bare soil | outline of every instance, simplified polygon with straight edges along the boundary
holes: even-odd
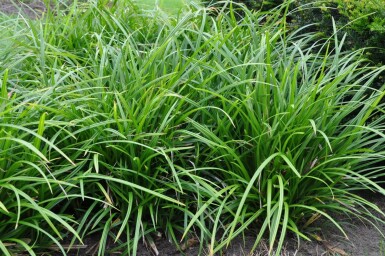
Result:
[[[24,0],[19,1],[17,0],[13,1],[11,0],[0,0],[0,12],[2,12],[9,15],[10,14],[17,14],[21,13],[28,16],[28,17],[35,18],[39,17],[42,13],[46,11],[46,7],[43,2],[44,1],[36,0]]]
[[[333,216],[343,228],[348,238],[345,237],[329,220],[321,219],[317,222],[311,233],[315,239],[310,242],[301,240],[299,245],[296,238],[291,235],[287,237],[281,256],[385,256],[385,238],[381,236],[380,231],[385,233],[385,224],[377,222],[376,226],[354,217],[343,215],[335,215]],[[183,251],[178,250],[172,243],[161,237],[157,239],[155,237],[152,245],[145,241],[141,241],[138,250],[137,255],[144,256],[152,256],[156,255],[165,256],[176,256],[183,255],[192,256],[209,255],[208,250],[204,248],[200,253],[198,240],[193,238],[186,243],[180,245]],[[226,256],[240,256],[244,255],[259,256],[265,256],[269,255],[268,245],[263,241],[255,252],[250,253],[256,239],[256,235],[251,232],[243,237],[236,238],[229,247],[217,255]],[[98,237],[94,236],[85,240],[85,249],[68,254],[70,255],[97,255],[98,243]],[[371,193],[365,193],[360,195],[375,204],[383,211],[385,211],[385,196]],[[119,251],[108,255],[122,255]],[[112,249],[115,245],[111,242],[108,247]],[[384,216],[380,219],[385,220]],[[381,215],[377,214],[378,218]]]
[[[313,235],[316,239],[312,242],[302,241],[298,244],[295,238],[288,237],[281,256],[306,256],[337,255],[344,256],[348,255],[355,256],[378,256],[385,255],[385,238],[381,236],[379,230],[385,233],[385,225],[380,223],[375,226],[364,222],[356,218],[342,215],[338,216],[334,216],[342,225],[349,239],[346,239],[333,225],[330,221],[324,220],[319,220]],[[137,255],[146,256],[156,255],[155,250],[160,255],[207,255],[208,251],[199,252],[198,242],[195,239],[189,240],[188,244],[182,245],[184,251],[180,252],[175,246],[165,239],[161,238],[155,240],[152,246],[144,242],[140,244]],[[42,1],[36,0],[18,1],[4,0],[0,0],[0,12],[10,15],[16,15],[21,13],[32,18],[39,18],[46,8]],[[232,256],[249,255],[256,237],[251,233],[244,237],[237,239],[224,251],[220,255]],[[70,250],[69,255],[97,255],[99,241],[98,234],[85,239],[85,245],[78,248],[82,249]],[[385,196],[377,194],[365,193],[364,197],[385,211]],[[250,255],[269,255],[266,243],[262,243],[256,252]],[[55,255],[55,253],[48,253],[44,255]],[[122,255],[117,252],[110,255]],[[114,245],[112,243],[109,246],[111,249]]]

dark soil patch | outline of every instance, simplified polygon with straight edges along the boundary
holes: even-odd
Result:
[[[289,256],[307,256],[336,255],[344,256],[348,255],[353,256],[385,256],[385,239],[378,231],[385,232],[385,224],[381,223],[376,223],[376,227],[369,223],[352,216],[339,215],[333,217],[340,223],[346,233],[348,239],[328,220],[320,219],[315,228],[314,235],[319,241],[315,240],[310,242],[302,241],[298,244],[296,238],[288,238],[281,255]],[[233,245],[226,251],[224,255],[232,256],[239,255],[250,255],[249,251],[252,247],[255,240],[255,236],[246,236],[244,241],[234,241]],[[360,194],[366,199],[378,206],[383,211],[385,211],[385,196],[378,194],[370,193]],[[252,255],[269,255],[267,247],[262,244],[258,250]],[[381,217],[379,213],[375,215],[385,221],[384,215]]]
[[[0,0],[0,12],[2,12],[9,15],[12,14],[16,14],[21,13],[27,15],[28,17],[35,18],[39,17],[40,15],[46,11],[46,7],[42,1],[38,0],[15,1],[7,0]]]
[[[320,219],[315,226],[310,234],[316,239],[310,242],[301,240],[298,245],[296,237],[288,236],[287,240],[281,253],[281,256],[376,256],[385,256],[385,238],[381,236],[380,231],[385,233],[385,224],[377,222],[376,227],[355,217],[343,215],[335,215],[332,217],[339,222],[345,231],[348,239],[328,220],[324,219]],[[195,239],[190,239],[188,243],[179,245],[184,249],[182,253],[169,241],[163,237],[159,236],[159,238],[153,238],[154,242],[151,246],[148,242],[141,240],[138,248],[137,255],[144,256],[152,256],[157,255],[162,256],[174,256],[185,255],[190,256],[209,255],[208,248],[199,249],[199,242]],[[260,256],[265,256],[269,255],[268,247],[266,242],[262,242],[258,248],[251,255],[250,251],[255,243],[256,236],[250,233],[242,237],[235,239],[230,246],[222,251],[218,256],[241,256],[245,255]],[[93,255],[97,255],[100,233],[84,239],[85,244],[82,249],[71,249],[67,256]],[[385,196],[371,193],[360,194],[366,199],[378,206],[383,211],[385,211]],[[117,255],[123,255],[122,251],[117,250],[116,252],[105,254],[110,256]],[[113,241],[109,241],[107,247],[112,250],[116,246]],[[380,213],[375,215],[380,218]],[[380,219],[385,220],[383,216]]]

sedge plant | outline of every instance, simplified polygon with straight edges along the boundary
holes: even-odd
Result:
[[[156,251],[154,240],[160,233],[181,249],[185,241],[195,236],[200,243],[200,253],[207,250],[210,255],[223,250],[234,238],[247,232],[255,233],[255,250],[262,238],[269,240],[269,253],[279,253],[288,234],[309,240],[313,237],[308,228],[319,218],[327,218],[345,233],[331,213],[340,212],[359,217],[373,224],[381,219],[374,216],[373,211],[383,214],[378,207],[356,194],[357,190],[368,189],[384,194],[384,190],[372,180],[383,177],[382,161],[384,154],[383,86],[372,88],[373,81],[384,71],[381,67],[372,67],[362,57],[362,51],[342,52],[344,41],[334,37],[322,40],[318,35],[291,29],[286,22],[287,4],[269,12],[252,12],[237,4],[226,2],[206,8],[193,4],[177,17],[171,17],[160,11],[143,11],[130,2],[76,1],[63,10],[61,6],[37,20],[17,17],[3,21],[0,56],[2,84],[0,117],[1,169],[0,211],[9,219],[1,224],[0,249],[6,255],[23,247],[32,255],[54,241],[64,254],[91,234],[99,234],[98,256],[113,253],[137,255],[138,243],[145,241]],[[26,231],[34,241],[24,239]],[[65,249],[61,238],[68,238]]]

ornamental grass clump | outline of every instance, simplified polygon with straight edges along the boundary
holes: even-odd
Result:
[[[331,213],[336,212],[357,216],[373,224],[381,220],[372,211],[384,215],[379,208],[357,195],[354,191],[368,189],[384,194],[384,190],[371,179],[383,176],[383,167],[378,164],[384,157],[383,88],[372,89],[371,83],[384,69],[370,67],[361,57],[361,51],[345,52],[341,50],[344,42],[335,37],[320,41],[317,35],[288,30],[284,19],[287,9],[284,5],[270,13],[251,12],[238,5],[204,8],[192,4],[177,19],[160,12],[141,11],[127,2],[75,3],[63,12],[57,9],[54,15],[48,13],[39,20],[16,18],[2,21],[0,58],[2,83],[0,117],[0,168],[0,211],[8,220],[0,223],[0,249],[5,255],[25,250],[31,253],[49,250],[48,244],[54,242],[64,255],[91,234],[100,234],[98,255],[113,253],[136,255],[139,242],[144,241],[156,252],[155,239],[160,235],[170,240],[182,251],[187,241],[199,241],[201,253],[213,254],[223,250],[235,237],[248,232],[256,235],[255,250],[262,238],[269,240],[269,251],[278,254],[288,233],[303,239],[312,239],[309,228],[317,218],[327,218],[345,233]],[[241,11],[245,16],[241,19],[233,13]]]

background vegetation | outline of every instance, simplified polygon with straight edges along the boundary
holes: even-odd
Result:
[[[384,43],[385,39],[385,0],[333,0],[317,1],[309,0],[294,0],[290,1],[274,0],[267,1],[257,0],[236,0],[237,3],[245,4],[248,8],[258,11],[269,11],[286,2],[290,2],[290,9],[291,11],[287,17],[287,21],[298,28],[312,24],[306,31],[319,32],[324,33],[325,37],[331,36],[334,32],[333,26],[331,22],[333,18],[339,31],[341,29],[340,38],[346,33],[346,40],[345,47],[350,50],[354,50],[366,48],[366,56],[376,63],[380,65],[384,63],[385,57]],[[212,0],[203,2],[207,4],[220,3],[224,1]]]
[[[301,24],[317,23],[316,30],[324,32],[326,35],[330,35],[333,30],[330,21],[333,17],[337,25],[343,33],[347,33],[346,44],[347,49],[358,49],[363,47],[367,48],[366,55],[373,61],[380,64],[384,63],[385,57],[385,52],[383,43],[385,39],[385,1],[381,0],[353,1],[355,0],[330,0],[322,2],[305,1],[298,1],[297,6],[307,6],[304,8],[299,8],[295,20]]]
[[[150,245],[158,234],[164,235],[178,247],[192,237],[200,241],[200,250],[213,254],[220,251],[236,237],[248,231],[256,235],[255,248],[263,238],[269,240],[269,252],[278,254],[288,233],[303,239],[311,239],[311,226],[317,218],[328,218],[345,234],[330,213],[337,212],[357,216],[374,225],[380,220],[373,212],[384,215],[378,207],[356,194],[356,190],[369,189],[384,194],[385,190],[372,180],[383,177],[384,139],[384,85],[374,88],[371,83],[383,72],[384,67],[373,67],[362,58],[362,50],[344,51],[345,40],[337,36],[322,41],[317,33],[304,32],[304,27],[294,29],[287,24],[287,5],[270,12],[253,12],[236,4],[221,8],[206,8],[192,4],[179,16],[170,16],[161,11],[143,11],[130,2],[91,1],[79,3],[75,1],[68,9],[62,10],[59,5],[38,20],[1,16],[0,43],[1,83],[0,106],[0,211],[3,220],[0,224],[0,250],[5,256],[26,251],[32,255],[49,250],[54,243],[64,256],[68,248],[94,233],[101,234],[98,255],[114,252],[136,255],[138,242],[145,239]],[[109,239],[115,242],[113,247],[106,247]],[[241,8],[243,19],[234,14]]]

